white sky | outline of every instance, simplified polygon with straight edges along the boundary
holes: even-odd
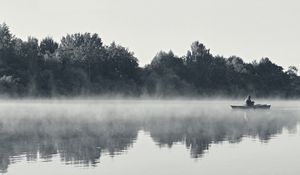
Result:
[[[173,50],[175,54],[181,56],[185,54],[192,42],[198,40],[210,48],[212,53],[227,56],[236,55],[241,57],[247,62],[264,57],[268,57],[276,63],[286,68],[290,65],[294,65],[300,68],[299,50],[300,32],[300,0],[295,0],[25,0],[0,0],[0,23],[5,22],[9,25],[12,33],[25,40],[29,35],[40,39],[51,35],[55,40],[59,41],[61,37],[68,33],[83,32],[97,32],[106,45],[114,41],[132,50],[140,61],[140,65],[148,64],[159,50]]]

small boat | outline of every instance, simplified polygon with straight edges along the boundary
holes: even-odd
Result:
[[[271,105],[267,104],[257,104],[255,105],[250,106],[244,105],[231,105],[231,108],[234,109],[270,109]]]

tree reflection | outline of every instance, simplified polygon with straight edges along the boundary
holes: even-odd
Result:
[[[153,139],[161,146],[165,145],[171,148],[174,143],[179,142],[185,143],[187,148],[190,149],[192,158],[197,158],[203,156],[204,152],[209,149],[210,145],[214,143],[215,144],[225,141],[232,143],[237,143],[241,141],[243,137],[258,137],[261,141],[266,142],[273,136],[280,133],[285,129],[291,131],[296,130],[298,118],[296,113],[284,111],[263,112],[263,111],[256,112],[252,111],[246,112],[247,118],[243,118],[243,112],[233,112],[221,115],[207,114],[200,116],[174,117],[165,117],[161,119],[157,117],[150,119],[146,122],[145,128],[150,132]]]
[[[204,113],[186,116],[151,116],[126,118],[110,117],[99,118],[93,117],[76,117],[58,116],[38,117],[23,116],[14,118],[1,116],[0,121],[0,169],[2,173],[7,172],[8,166],[13,163],[19,161],[23,156],[28,161],[34,161],[38,159],[42,159],[46,161],[51,161],[54,155],[58,155],[63,163],[70,164],[79,164],[85,166],[94,166],[100,162],[100,158],[103,153],[113,156],[122,152],[132,146],[137,137],[138,131],[142,129],[148,131],[155,142],[160,146],[167,146],[171,148],[174,143],[180,143],[185,144],[190,151],[193,158],[201,157],[209,148],[213,144],[221,143],[225,141],[232,143],[239,143],[245,137],[256,137],[265,142],[269,140],[275,135],[280,133],[285,129],[293,132],[296,128],[298,120],[297,113],[283,111],[255,112],[248,111],[247,113],[239,112],[228,112],[221,114],[217,112]]]
[[[82,119],[67,118],[61,117],[60,119],[56,118],[40,118],[18,119],[13,121],[2,118],[1,122],[2,126],[0,134],[0,168],[3,174],[6,172],[9,164],[15,162],[21,156],[25,156],[27,161],[35,161],[38,157],[47,160],[51,160],[52,156],[58,154],[63,162],[70,164],[80,164],[85,166],[96,165],[99,161],[102,152],[106,152],[113,156],[117,153],[128,149],[136,138],[140,126],[135,122],[137,121],[120,119],[90,120],[86,121]]]

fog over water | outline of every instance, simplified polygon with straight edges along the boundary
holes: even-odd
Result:
[[[45,174],[94,174],[98,173],[111,174],[153,174],[157,173],[172,174],[197,174],[201,173],[216,174],[222,172],[230,174],[265,174],[273,174],[282,171],[291,174],[300,174],[300,168],[294,165],[300,155],[300,151],[296,148],[300,146],[300,136],[297,132],[300,110],[300,102],[296,101],[266,100],[257,100],[257,102],[272,104],[271,110],[257,110],[235,111],[230,108],[230,104],[241,104],[241,101],[227,100],[144,100],[139,99],[115,100],[94,100],[12,100],[0,101],[0,172],[6,174],[40,174],[41,170]],[[181,170],[177,170],[175,166],[182,166]],[[243,168],[251,168],[245,173]]]

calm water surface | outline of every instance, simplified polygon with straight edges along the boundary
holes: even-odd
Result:
[[[67,100],[63,101],[45,100],[22,100],[18,101],[0,101],[0,170],[1,174],[22,175],[55,175],[66,174],[79,175],[102,174],[108,175],[127,174],[132,175],[175,174],[226,174],[230,175],[251,174],[259,175],[276,174],[300,175],[299,161],[300,155],[300,135],[297,131],[300,112],[300,101],[267,101],[272,104],[271,110],[264,110],[234,111],[229,108],[229,104],[236,104],[240,102],[223,100],[203,101],[173,100],[174,101],[160,100]]]

